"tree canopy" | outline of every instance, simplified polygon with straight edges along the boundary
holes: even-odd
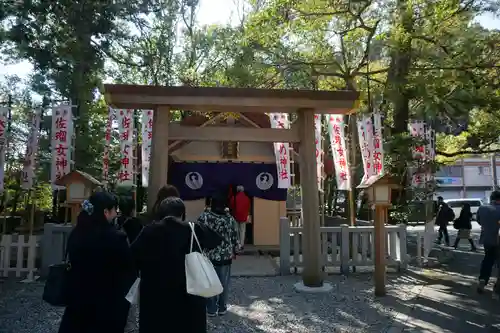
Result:
[[[393,145],[407,146],[409,119],[420,119],[430,123],[438,131],[437,154],[444,158],[455,158],[467,154],[499,151],[498,132],[500,125],[500,31],[484,29],[477,21],[481,14],[498,14],[498,2],[485,0],[442,0],[438,1],[408,0],[234,0],[231,5],[238,11],[238,18],[230,24],[204,25],[198,21],[199,0],[143,0],[139,1],[63,0],[20,0],[0,4],[0,44],[4,62],[29,61],[34,67],[33,73],[23,84],[12,77],[4,81],[1,93],[4,100],[13,95],[16,107],[14,122],[26,125],[27,118],[24,110],[36,105],[34,96],[44,96],[48,107],[63,98],[77,105],[76,167],[99,178],[102,166],[96,156],[102,153],[106,107],[96,92],[104,81],[141,84],[312,89],[355,89],[361,92],[360,114],[380,110],[385,117],[385,134],[389,150],[397,152],[401,161],[412,154]],[[48,181],[48,160],[44,156],[40,161],[40,181]],[[41,154],[48,157],[48,142],[44,143]],[[49,119],[43,122],[46,136],[50,126]],[[20,143],[27,138],[25,133],[19,137]],[[187,112],[178,112],[177,117],[184,117]]]

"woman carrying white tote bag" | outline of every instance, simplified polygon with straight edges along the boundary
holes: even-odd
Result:
[[[223,288],[218,276],[212,264],[203,252],[194,229],[194,223],[190,222],[189,223],[191,230],[190,253],[185,256],[186,289],[188,294],[209,298],[220,294],[223,292]],[[194,240],[195,240],[200,252],[193,252],[193,248]]]

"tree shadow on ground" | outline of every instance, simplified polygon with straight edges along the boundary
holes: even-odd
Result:
[[[387,297],[374,298],[371,275],[366,274],[351,275],[347,278],[331,275],[327,280],[333,284],[334,288],[332,292],[325,294],[306,294],[296,292],[293,288],[293,283],[300,280],[298,276],[271,278],[279,282],[273,293],[245,284],[245,297],[231,300],[230,316],[214,320],[214,327],[210,333],[231,331],[238,327],[238,332],[329,332],[386,332],[395,323],[400,329],[412,330],[416,332],[454,332],[458,333],[483,332],[500,332],[494,325],[500,322],[500,312],[497,301],[492,300],[489,295],[476,295],[470,279],[456,281],[444,279],[438,276],[430,277],[419,272],[409,271],[401,275],[392,275],[388,276]],[[243,287],[243,280],[235,280],[233,288]]]
[[[475,277],[466,274],[452,273],[441,270],[425,270],[408,271],[407,276],[420,280],[425,285],[415,298],[404,303],[412,308],[407,317],[397,320],[401,322],[402,326],[409,327],[415,330],[423,330],[430,332],[440,332],[445,331],[461,333],[476,332],[500,332],[495,325],[500,324],[500,311],[499,302],[492,299],[490,290],[481,295],[477,294]]]
[[[299,276],[256,278],[236,278],[232,280],[229,311],[225,316],[209,319],[209,333],[225,333],[230,332],[247,333],[251,332],[262,333],[290,332],[297,333],[321,332],[330,333],[340,332],[359,333],[364,332],[369,333],[386,332],[395,323],[399,324],[401,329],[414,330],[418,332],[453,332],[457,333],[484,332],[500,332],[493,325],[500,322],[498,302],[492,300],[489,295],[477,295],[473,286],[473,279],[465,277],[455,279],[445,274],[429,274],[428,270],[414,271],[410,270],[400,275],[392,274],[388,275],[387,290],[387,297],[374,298],[372,274],[352,274],[347,277],[336,275],[330,276],[325,279],[333,285],[333,290],[325,294],[309,294],[296,292],[292,285],[300,280]],[[45,332],[57,332],[57,322],[61,311],[47,308],[40,299],[44,284],[35,283],[30,285],[17,284],[0,303],[4,307],[0,311],[0,332],[32,333]]]
[[[378,299],[373,296],[373,285],[370,275],[351,275],[347,278],[340,276],[328,276],[327,281],[333,284],[333,290],[325,294],[297,293],[293,288],[293,284],[301,279],[297,276],[262,278],[266,280],[272,280],[276,287],[271,289],[248,285],[249,281],[256,280],[241,278],[232,280],[232,290],[245,286],[244,297],[230,298],[231,305],[227,316],[211,320],[211,333],[232,331],[243,332],[292,332],[296,333],[317,332],[333,333],[338,332],[386,332],[392,324],[393,318],[399,311],[403,312],[408,311],[407,301],[413,296],[410,289],[419,282],[413,278],[393,275],[389,279],[389,293],[387,297]]]

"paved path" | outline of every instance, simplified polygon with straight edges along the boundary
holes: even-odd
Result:
[[[411,301],[407,303],[408,309],[396,318],[391,333],[408,332],[415,332],[442,333],[446,332],[461,333],[490,332],[500,332],[500,301],[493,300],[491,290],[493,280],[484,295],[479,295],[476,291],[477,276],[483,255],[482,251],[475,253],[469,251],[469,245],[465,242],[459,245],[459,250],[450,252],[447,256],[448,260],[435,268],[409,271],[408,276],[417,280],[421,287],[413,290],[416,295]],[[431,257],[439,256],[438,250],[431,251]],[[480,232],[473,232],[476,242]]]

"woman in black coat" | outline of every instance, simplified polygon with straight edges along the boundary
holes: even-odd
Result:
[[[105,192],[96,192],[82,204],[82,211],[78,217],[77,224],[71,233],[68,240],[68,257],[71,267],[68,274],[68,304],[65,310],[58,333],[123,333],[130,305],[124,297],[135,279],[136,273],[125,234],[117,230],[111,222],[116,216],[117,200],[112,194]]]
[[[189,253],[190,248],[191,228],[185,220],[185,207],[183,201],[176,197],[168,197],[159,204],[156,211],[164,219],[146,226],[131,247],[138,268],[141,276],[139,304],[139,333],[148,333],[180,332],[187,333],[207,333],[206,308],[206,298],[190,295],[186,291],[185,255]],[[213,249],[223,241],[219,235],[205,226],[195,223],[195,231],[202,248],[207,249]]]
[[[471,251],[476,251],[476,247],[472,239],[471,235],[472,223],[471,223],[473,215],[471,211],[471,207],[469,203],[464,203],[461,210],[459,217],[454,221],[454,228],[459,230],[454,244],[454,248],[457,249],[460,239],[467,239],[471,246]]]

